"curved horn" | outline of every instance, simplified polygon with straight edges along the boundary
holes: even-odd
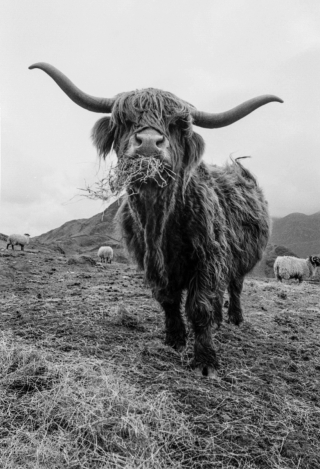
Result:
[[[114,99],[102,98],[92,96],[87,94],[83,92],[77,87],[61,72],[53,66],[47,63],[40,62],[42,63],[37,63],[30,66],[29,69],[33,69],[37,68],[42,70],[48,74],[58,85],[67,95],[70,99],[80,106],[88,110],[93,112],[104,113],[109,113],[112,111],[112,107],[114,103]]]
[[[217,128],[227,126],[241,119],[249,114],[258,108],[270,102],[284,102],[279,98],[272,95],[263,95],[246,101],[238,106],[228,111],[220,113],[210,113],[193,110],[191,112],[193,119],[194,125],[205,128]]]

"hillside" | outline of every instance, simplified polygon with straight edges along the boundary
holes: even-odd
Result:
[[[270,242],[277,245],[283,245],[301,257],[305,258],[310,255],[320,253],[320,211],[312,215],[307,215],[300,213],[292,213],[282,218],[273,219],[273,224]]]
[[[115,258],[118,262],[125,261],[127,258],[114,222],[115,216],[121,201],[116,201],[108,207],[105,211],[87,219],[80,219],[67,222],[58,228],[52,230],[39,236],[32,238],[31,247],[35,248],[39,245],[55,246],[61,249],[67,255],[80,254],[95,255],[101,245],[110,245],[114,250]]]

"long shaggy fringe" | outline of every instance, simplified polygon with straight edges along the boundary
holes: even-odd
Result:
[[[148,89],[138,90],[121,94],[116,101],[112,113],[111,124],[112,128],[120,129],[123,126],[127,126],[128,122],[136,129],[142,129],[148,127],[158,130],[169,138],[169,126],[175,124],[179,121],[186,132],[189,138],[192,133],[192,118],[190,112],[192,106],[181,100],[171,93],[149,87]]]

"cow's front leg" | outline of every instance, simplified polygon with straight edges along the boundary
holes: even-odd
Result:
[[[153,292],[155,297],[162,307],[165,313],[165,320],[166,336],[165,340],[166,344],[171,346],[178,351],[182,351],[186,344],[186,328],[181,313],[181,307],[182,291],[171,293],[166,293],[162,291]]]
[[[213,300],[213,320],[214,322],[217,326],[217,328],[220,328],[223,318],[223,312],[222,314],[223,308],[223,298],[224,292],[222,289],[221,292],[217,293],[214,299]]]
[[[212,336],[212,328],[215,316],[217,317],[219,324],[220,320],[220,309],[216,315],[212,308],[216,307],[221,308],[221,301],[215,303],[210,296],[205,294],[205,292],[195,290],[191,288],[188,293],[186,304],[186,311],[188,318],[192,324],[195,336],[194,353],[193,367],[201,374],[210,378],[216,378],[217,376],[218,361],[216,355],[213,345]]]

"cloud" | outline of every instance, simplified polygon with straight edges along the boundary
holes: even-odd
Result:
[[[90,130],[99,116],[81,109],[69,100],[49,77],[39,70],[28,71],[29,64],[42,60],[54,64],[70,77],[81,89],[95,96],[113,96],[121,91],[151,86],[169,90],[203,110],[217,112],[229,109],[259,94],[276,94],[285,100],[284,104],[268,104],[234,125],[218,130],[195,129],[205,138],[207,148],[205,158],[208,163],[224,164],[232,152],[253,157],[244,164],[256,174],[269,200],[272,215],[282,216],[298,210],[308,214],[319,210],[319,165],[318,150],[320,146],[318,127],[320,115],[320,32],[318,26],[320,19],[320,5],[317,1],[300,2],[269,0],[227,0],[223,2],[204,0],[199,4],[183,1],[124,0],[112,3],[96,0],[93,6],[84,0],[46,2],[31,0],[27,2],[8,2],[1,18],[0,64],[1,68],[2,152],[1,226],[10,231],[31,224],[27,230],[34,234],[54,228],[68,220],[93,215],[102,209],[101,204],[73,198],[85,182],[94,182],[98,168],[96,153],[90,139]]]

